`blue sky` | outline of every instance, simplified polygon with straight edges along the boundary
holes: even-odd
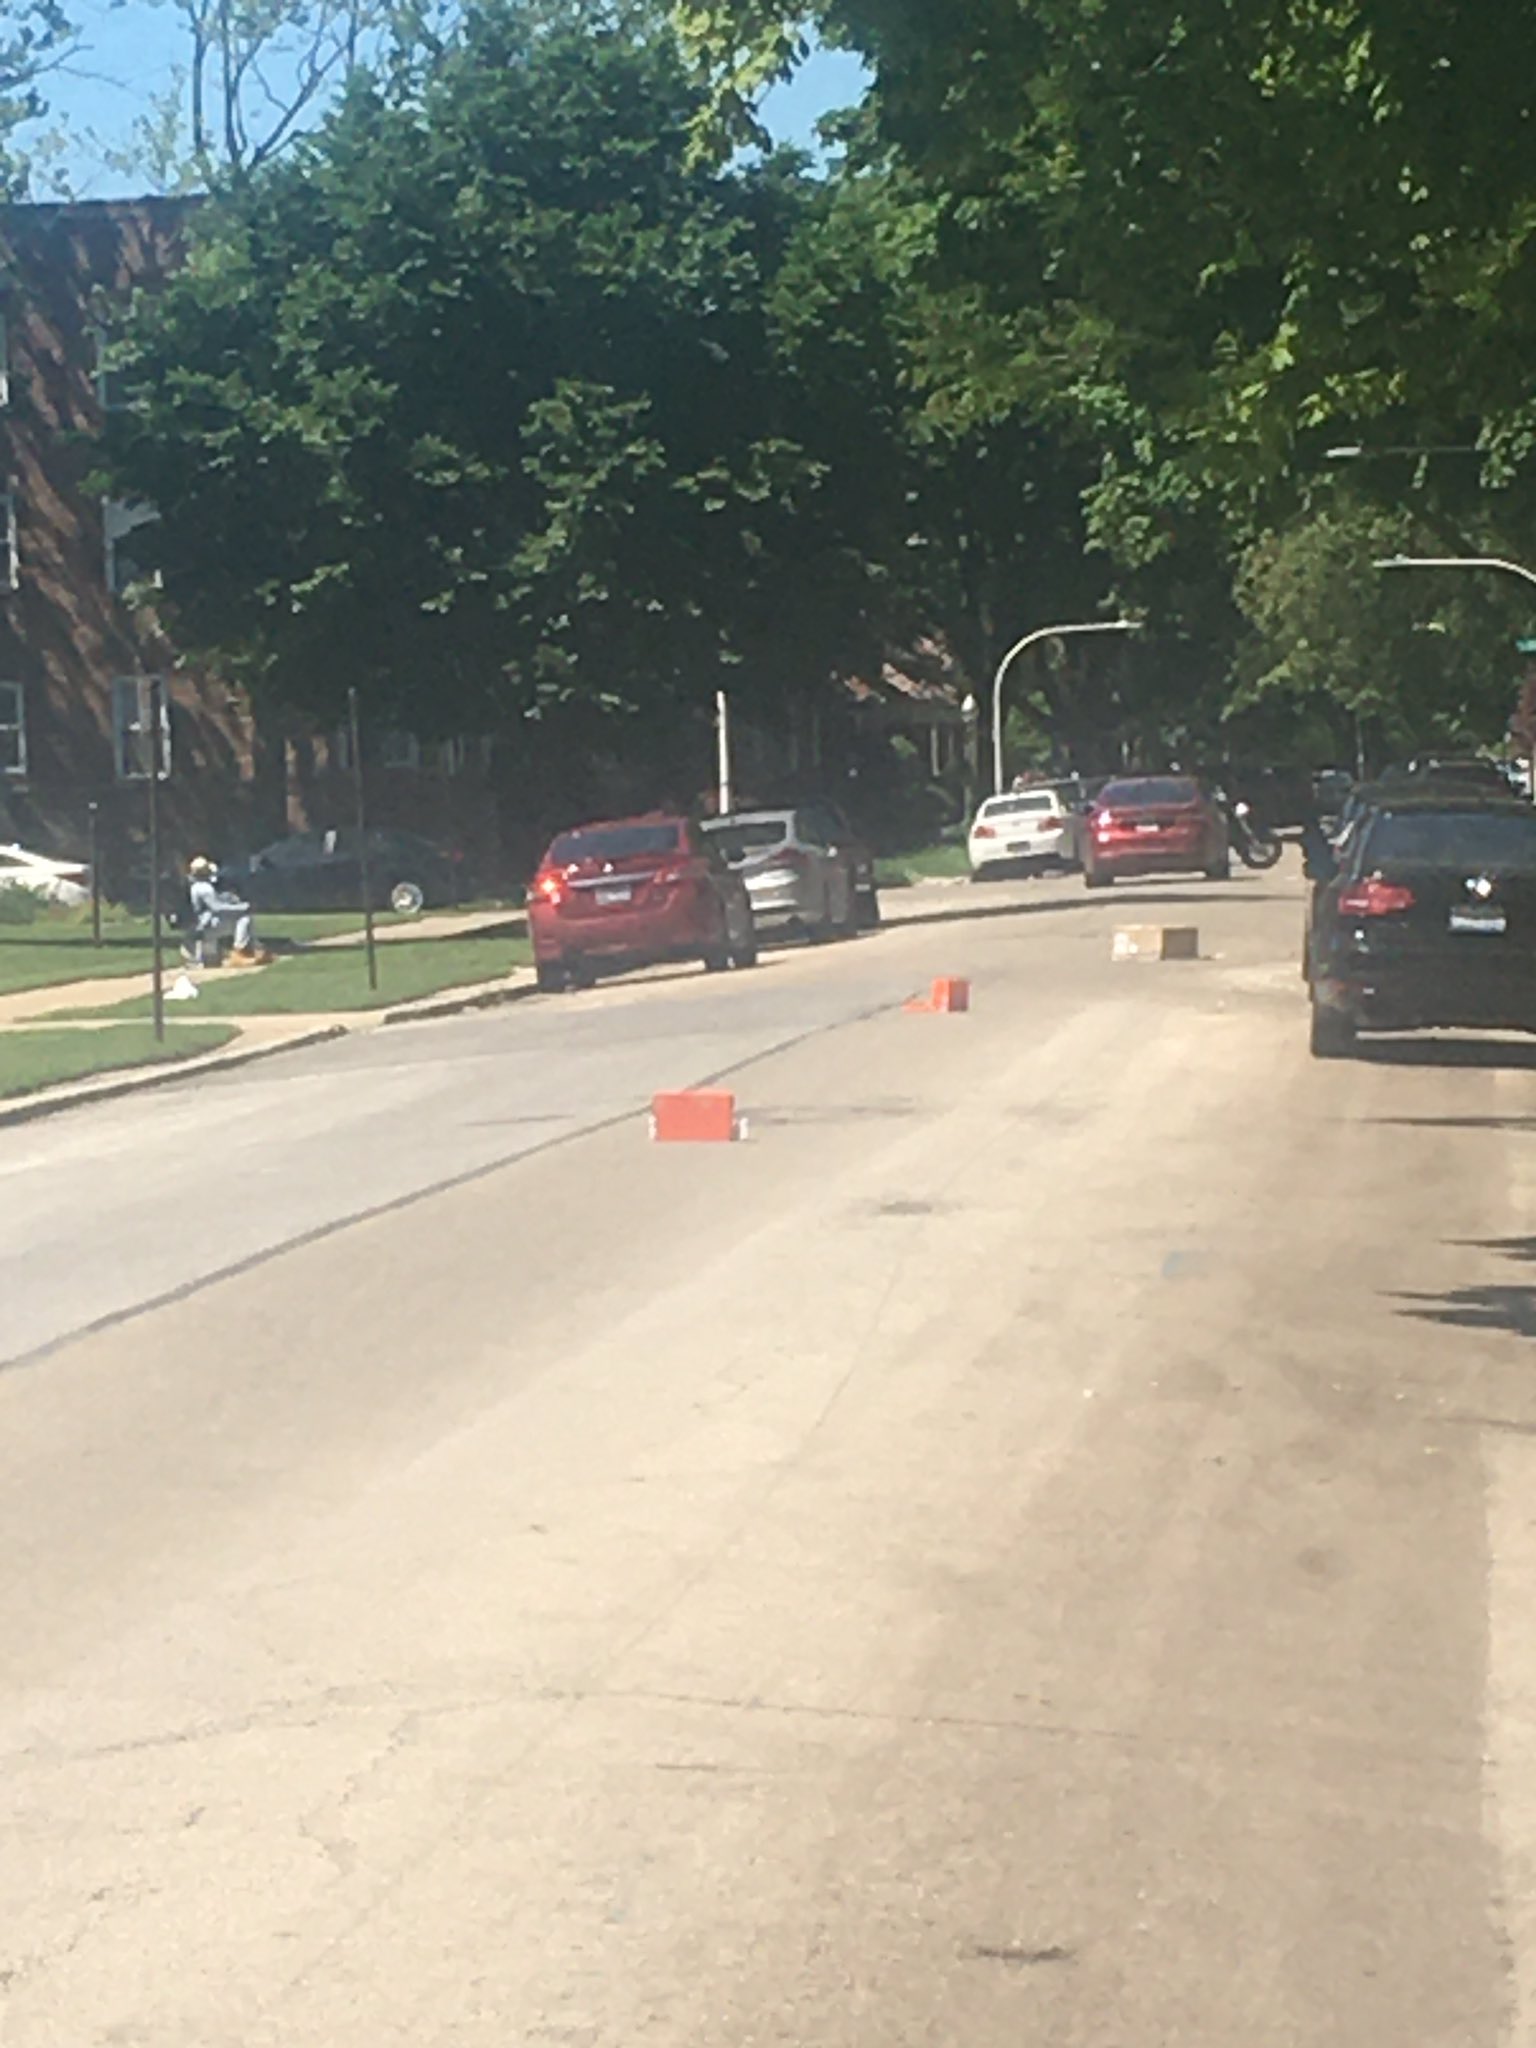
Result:
[[[71,11],[82,26],[82,50],[47,83],[50,112],[32,136],[51,132],[58,137],[58,163],[71,193],[92,198],[130,196],[143,190],[144,180],[104,169],[93,137],[110,147],[128,142],[136,121],[170,82],[181,44],[179,17],[167,0],[78,0]],[[856,102],[866,77],[859,60],[842,52],[816,50],[791,80],[768,93],[762,111],[771,131],[779,140],[813,147],[815,123],[827,112]],[[37,178],[37,196],[51,196],[46,164]]]

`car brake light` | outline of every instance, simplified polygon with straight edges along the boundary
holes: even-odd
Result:
[[[559,874],[543,873],[536,878],[531,894],[551,906],[557,906],[565,900],[568,892],[563,878]]]
[[[652,878],[657,885],[665,887],[676,886],[697,878],[697,868],[692,862],[683,862],[657,871]]]
[[[1412,909],[1416,900],[1412,889],[1404,885],[1392,883],[1373,877],[1342,892],[1337,900],[1339,913],[1346,916],[1371,917],[1391,915]]]
[[[973,837],[980,839],[994,838],[998,836],[996,828],[987,824],[977,824],[973,829]]]

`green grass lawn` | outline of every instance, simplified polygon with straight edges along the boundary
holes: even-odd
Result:
[[[115,1070],[183,1059],[221,1047],[237,1035],[234,1025],[217,1023],[169,1026],[164,1044],[156,1043],[151,1025],[131,1023],[96,1029],[27,1028],[0,1032],[0,1099],[23,1095],[51,1085]]]
[[[903,887],[920,880],[968,876],[970,868],[965,844],[944,843],[881,858],[877,863],[877,884],[882,887]]]
[[[261,1014],[318,1014],[391,1006],[461,986],[495,980],[532,959],[526,938],[473,938],[391,942],[377,947],[379,986],[376,992],[368,986],[363,948],[346,947],[280,958],[262,970],[227,968],[201,975],[199,999],[173,1008],[178,1016],[247,1016]],[[60,1010],[57,1015],[148,1016],[149,997],[137,997],[104,1009],[84,1012]]]
[[[0,925],[0,994],[151,971],[150,927],[147,918],[117,917],[104,922],[102,947],[93,944],[88,913],[46,913],[31,925]],[[258,919],[259,933],[299,945],[355,932],[361,940],[362,922],[359,912],[273,914]],[[378,931],[407,926],[412,921],[384,912],[375,919]],[[167,964],[179,967],[177,941],[171,935],[165,949]]]
[[[151,955],[148,920],[120,920],[104,927],[102,947],[93,946],[88,918],[82,925],[71,917],[45,917],[30,925],[0,925],[0,995],[77,980],[120,976],[149,970]]]

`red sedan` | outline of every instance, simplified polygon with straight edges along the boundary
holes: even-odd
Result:
[[[667,960],[698,959],[711,970],[755,965],[757,949],[750,901],[744,885],[689,819],[654,813],[645,817],[586,825],[558,836],[545,854],[528,893],[528,914],[539,987],[552,990],[592,979],[601,967],[642,965]]]
[[[1106,888],[1121,878],[1170,873],[1199,873],[1212,880],[1228,880],[1231,872],[1227,825],[1221,809],[1193,778],[1178,776],[1153,776],[1112,781],[1100,791],[1089,811],[1083,836],[1083,873],[1088,889]]]

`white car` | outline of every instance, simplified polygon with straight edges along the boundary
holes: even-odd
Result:
[[[90,870],[81,863],[56,860],[14,845],[0,845],[0,889],[17,888],[32,892],[57,905],[73,908],[82,907],[90,902]]]
[[[1079,861],[1079,810],[1071,785],[1038,787],[990,797],[981,804],[971,826],[966,845],[974,881],[1010,868],[1078,865]]]

